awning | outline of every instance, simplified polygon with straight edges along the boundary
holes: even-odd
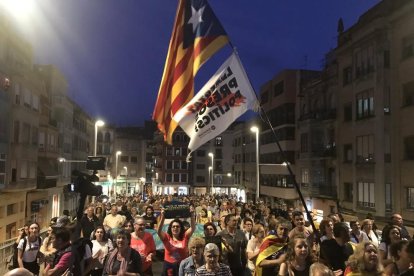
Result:
[[[46,178],[56,178],[59,176],[58,167],[58,163],[57,159],[52,159],[41,157],[39,158],[38,159],[38,176],[42,176]]]

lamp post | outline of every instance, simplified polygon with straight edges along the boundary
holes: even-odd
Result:
[[[126,186],[125,194],[126,193],[127,193],[128,188],[128,184],[127,180],[128,176],[128,168],[125,166],[123,167],[126,172],[125,180]]]
[[[214,180],[214,154],[210,152],[208,155],[210,158],[211,156],[211,194],[213,194]]]
[[[123,154],[122,153],[121,151],[117,151],[116,154],[116,158],[115,162],[116,160],[115,176],[115,185],[114,192],[116,196],[117,179],[118,177],[118,163],[119,155]]]
[[[94,142],[94,156],[98,155],[97,154],[97,137],[98,127],[100,127],[104,125],[105,123],[101,120],[97,120],[95,123],[95,131],[94,135],[95,133],[94,139],[95,137]]]
[[[256,135],[256,204],[259,200],[260,192],[260,183],[259,179],[260,175],[259,166],[259,129],[257,126],[253,126],[252,128],[251,126],[251,131],[255,133]]]

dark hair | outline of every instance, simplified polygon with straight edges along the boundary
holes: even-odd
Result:
[[[228,224],[228,223],[232,217],[235,217],[235,215],[231,213],[225,216],[225,221],[226,227]]]
[[[147,206],[145,210],[148,211],[146,210],[151,209],[154,213],[154,208],[151,206]]]
[[[389,236],[390,233],[392,229],[397,229],[399,232],[401,238],[401,228],[395,225],[391,225],[387,227],[386,226],[382,234],[382,243],[383,241],[386,245],[390,245],[391,244],[391,240]]]
[[[358,221],[350,221],[350,227],[352,228],[357,222]]]
[[[349,228],[347,224],[342,222],[338,222],[334,224],[333,233],[335,238],[340,238],[343,233],[349,234]]]
[[[303,216],[303,213],[299,211],[293,211],[292,214],[292,219],[293,219],[297,216]]]
[[[206,215],[207,218],[208,216],[208,210],[206,208],[202,208],[202,210]]]
[[[205,223],[203,227],[204,231],[206,231],[208,226],[209,226],[213,227],[214,231],[214,235],[216,235],[217,231],[217,229],[214,223],[210,222],[206,222],[208,223]]]
[[[247,217],[243,219],[243,221],[244,225],[247,221],[250,221],[253,225],[253,220],[250,218]]]
[[[178,238],[179,241],[183,240],[185,232],[183,222],[180,220],[176,218],[177,219],[172,220],[169,225],[167,230],[167,234],[171,237],[172,237],[172,227],[173,223],[178,223],[180,226],[180,232]]]
[[[118,236],[124,236],[126,237],[128,241],[128,245],[130,244],[131,240],[131,234],[127,231],[123,229],[119,230],[114,236],[115,241],[116,240]]]
[[[397,260],[399,259],[398,251],[401,251],[404,246],[409,244],[409,241],[405,240],[401,240],[393,244],[391,244],[390,248],[390,252],[391,256]],[[407,250],[408,252],[408,248],[407,246]]]
[[[102,241],[106,242],[108,240],[108,236],[106,232],[104,227],[101,225],[100,225],[96,227],[93,233],[93,237],[92,240],[96,240],[96,230],[101,229],[102,229],[104,234],[103,233]],[[85,237],[88,238],[90,237]]]
[[[333,220],[330,218],[326,218],[324,219],[320,222],[319,229],[321,235],[323,236],[327,234],[325,229],[328,225],[329,227],[329,222],[332,222],[333,224]]]
[[[69,242],[70,240],[71,234],[69,230],[65,228],[54,228],[52,231],[52,233],[55,237],[55,239],[60,239],[64,242]]]

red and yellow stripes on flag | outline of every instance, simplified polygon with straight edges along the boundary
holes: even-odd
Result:
[[[270,235],[266,237],[265,238],[262,243],[259,250],[259,255],[257,256],[255,270],[255,276],[261,276],[262,274],[262,268],[259,264],[264,260],[278,251],[283,248],[283,247],[286,243],[275,235]]]
[[[226,35],[217,36],[197,37],[192,45],[185,49],[183,46],[184,36],[183,27],[184,23],[186,2],[191,0],[180,0],[176,15],[172,36],[170,42],[162,79],[153,115],[153,119],[157,122],[159,130],[164,134],[164,140],[171,145],[172,139],[172,135],[178,124],[172,118],[176,112],[190,100],[191,100],[194,94],[194,77],[204,62],[221,48],[229,41]]]

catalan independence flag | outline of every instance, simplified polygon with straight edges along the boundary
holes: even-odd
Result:
[[[172,140],[172,136],[177,124],[172,118],[176,112],[190,100],[194,95],[194,78],[200,67],[213,55],[221,48],[229,42],[225,31],[210,7],[206,0],[180,0],[178,7],[163,74],[153,114],[153,119],[157,122],[159,130],[164,134],[164,140],[171,145]]]

